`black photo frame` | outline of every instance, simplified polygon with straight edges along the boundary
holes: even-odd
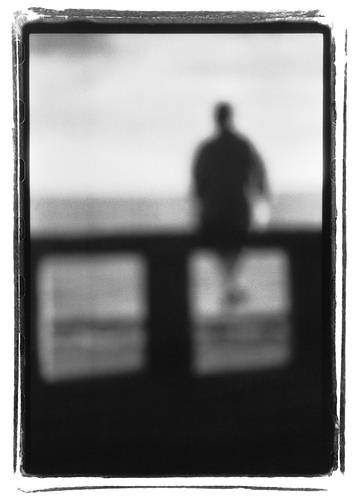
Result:
[[[335,152],[333,103],[335,90],[334,75],[334,44],[331,28],[315,13],[183,12],[140,12],[66,11],[62,13],[38,10],[39,19],[32,21],[18,16],[14,46],[14,72],[20,84],[15,92],[16,144],[15,236],[16,288],[16,373],[19,391],[16,395],[17,411],[21,431],[15,439],[15,457],[20,456],[19,468],[23,474],[33,476],[168,477],[201,476],[235,477],[242,476],[319,476],[332,473],[338,466],[339,444],[337,401],[335,369]],[[185,261],[182,257],[197,248],[217,248],[218,241],[170,233],[158,235],[95,235],[83,237],[32,237],[30,215],[30,144],[31,108],[29,100],[29,36],[36,33],[183,33],[319,33],[323,38],[323,161],[322,231],[281,231],[265,235],[254,235],[252,242],[258,248],[285,248],[290,259],[293,298],[296,308],[297,355],[290,367],[282,371],[232,379],[213,377],[200,382],[189,376],[190,339],[184,333],[188,328]],[[151,310],[148,329],[155,332],[149,344],[151,375],[142,379],[111,377],[91,381],[48,383],[40,375],[36,338],[37,316],[39,310],[37,272],[40,261],[48,255],[107,254],[115,252],[134,252],[146,257],[148,264],[147,292]],[[171,309],[176,304],[172,319],[164,319],[163,311]],[[204,422],[206,404],[213,416]],[[168,342],[166,333],[172,331],[172,342]],[[164,361],[164,349],[168,349],[168,360]],[[127,411],[123,411],[123,400],[127,400]],[[225,245],[237,245],[232,240]]]

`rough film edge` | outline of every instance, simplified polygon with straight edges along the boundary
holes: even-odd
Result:
[[[277,22],[281,21],[314,22],[325,25],[330,24],[325,15],[318,10],[308,11],[275,11],[271,12],[239,11],[223,12],[195,11],[191,12],[179,11],[147,11],[143,12],[131,11],[117,11],[70,9],[58,10],[36,8],[31,8],[25,11],[18,11],[14,13],[13,35],[14,47],[14,56],[13,60],[14,70],[13,86],[14,90],[14,103],[15,109],[20,98],[17,85],[19,77],[19,68],[16,61],[18,43],[22,40],[22,30],[27,24],[41,21],[52,23],[68,21],[74,21],[115,22],[164,23],[172,23],[179,22],[188,24],[203,23],[238,23]],[[19,124],[19,113],[14,111],[14,140],[15,164],[17,165],[19,161],[16,148],[21,139],[17,133],[17,128]],[[337,464],[329,471],[327,475],[331,475],[337,468]],[[15,189],[18,194],[18,182],[16,180]],[[33,477],[23,472],[19,470],[25,477]],[[16,236],[17,248],[19,244],[18,236]],[[17,437],[21,439],[21,435]]]
[[[263,22],[317,22],[323,24],[327,24],[326,15],[319,10],[301,11],[302,10],[287,11],[283,10],[267,11],[151,11],[146,11],[86,9],[70,9],[58,10],[35,7],[23,12],[19,12],[15,13],[17,28],[20,32],[24,25],[35,22],[50,22],[54,23],[68,21],[117,22],[134,23],[184,23],[188,24],[203,23],[207,24],[218,23],[241,24]]]

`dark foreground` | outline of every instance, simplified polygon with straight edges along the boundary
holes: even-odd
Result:
[[[158,380],[148,377],[74,384],[63,384],[44,391],[31,424],[32,429],[25,466],[28,473],[57,475],[84,474],[131,476],[168,475],[214,475],[271,474],[310,475],[328,472],[331,467],[331,458],[319,373],[305,371],[301,373],[282,372],[243,376],[214,376],[185,380]]]

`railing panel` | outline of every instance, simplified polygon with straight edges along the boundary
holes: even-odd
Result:
[[[146,352],[148,373],[166,376],[186,376],[191,373],[193,366],[193,340],[191,336],[189,293],[189,259],[195,250],[206,249],[216,253],[217,249],[227,247],[237,247],[238,242],[202,238],[196,235],[171,234],[145,235],[130,234],[102,237],[52,238],[32,239],[32,252],[33,305],[31,313],[33,316],[44,307],[38,296],[38,267],[45,257],[67,256],[78,259],[82,256],[139,255],[144,259],[146,270],[145,300],[147,304],[146,330],[147,328]],[[292,233],[284,232],[275,232],[251,234],[246,243],[247,248],[278,250],[287,255],[289,261],[291,314],[294,331],[292,350],[295,354],[295,358],[304,361],[319,356],[321,321],[321,236],[318,232],[305,231]],[[38,333],[33,331],[31,344],[33,375],[38,379],[39,365],[38,341],[33,340]],[[33,324],[33,329],[37,330],[38,321]]]

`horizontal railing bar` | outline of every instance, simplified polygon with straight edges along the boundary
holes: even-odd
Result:
[[[245,238],[241,236],[232,238],[220,236],[205,237],[197,234],[176,232],[152,233],[122,233],[81,235],[51,236],[31,236],[31,249],[41,253],[63,253],[80,252],[93,253],[133,251],[148,254],[186,253],[196,249],[217,249],[242,246],[253,247],[267,247],[290,248],[306,245],[321,244],[321,230],[294,230],[288,231],[282,230],[280,231],[252,232]]]

